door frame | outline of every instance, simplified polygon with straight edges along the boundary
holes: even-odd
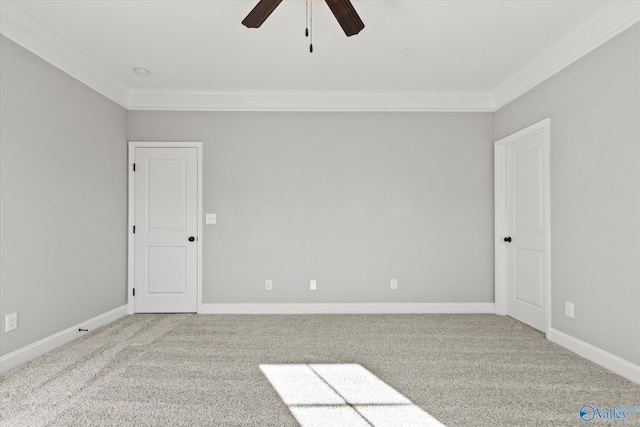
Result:
[[[203,161],[202,150],[203,146],[202,142],[196,141],[128,141],[128,226],[127,230],[128,240],[128,260],[127,283],[127,314],[135,314],[135,308],[133,294],[133,290],[135,286],[134,274],[135,258],[133,225],[134,227],[135,189],[135,173],[133,169],[136,148],[197,148],[197,231],[196,235],[197,247],[197,312],[202,313],[202,244],[203,224],[202,203]]]
[[[546,118],[506,137],[494,142],[494,167],[495,221],[495,312],[499,315],[507,315],[506,247],[503,239],[506,235],[507,207],[507,188],[506,184],[507,172],[507,147],[530,135],[541,132],[544,134],[543,155],[543,168],[545,192],[543,219],[545,226],[545,254],[544,259],[545,271],[543,272],[545,297],[545,328],[544,332],[548,338],[551,325],[551,251],[550,206],[550,118]]]

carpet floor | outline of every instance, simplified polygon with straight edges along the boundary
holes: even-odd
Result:
[[[260,364],[359,364],[448,427],[465,426],[582,426],[579,410],[584,405],[603,408],[640,406],[640,386],[588,361],[544,339],[541,333],[509,317],[484,315],[242,315],[140,314],[123,318],[0,376],[0,426],[21,426],[298,426],[295,418],[260,369]],[[640,425],[640,413],[629,413],[626,421],[595,418],[589,425],[600,426]]]

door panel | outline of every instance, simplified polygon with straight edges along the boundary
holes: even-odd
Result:
[[[515,182],[513,187],[515,203],[514,210],[515,228],[519,230],[529,230],[542,231],[543,226],[542,222],[543,218],[542,209],[542,168],[543,150],[541,146],[537,146],[529,150],[518,152],[513,146],[514,164],[513,174]]]
[[[187,252],[185,247],[147,247],[147,292],[149,295],[156,294],[186,294],[187,274],[186,275],[187,261]]]
[[[148,177],[147,186],[148,196],[147,201],[148,229],[169,229],[186,231],[186,208],[187,190],[186,186],[187,166],[185,159],[156,159],[150,158],[148,162]]]
[[[529,304],[537,308],[542,308],[542,266],[542,254],[538,251],[525,250],[516,248],[514,251],[514,297],[518,302]]]
[[[198,234],[197,211],[198,207],[197,156],[197,148],[146,148],[136,147],[135,152],[135,187],[134,218],[136,229],[134,237],[134,252],[135,312],[197,312],[197,275],[198,245],[195,238]],[[194,237],[193,242],[188,239]]]

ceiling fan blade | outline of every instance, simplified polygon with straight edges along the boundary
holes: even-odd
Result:
[[[351,0],[326,0],[326,2],[347,36],[351,36],[359,33],[365,26],[350,1]]]
[[[259,28],[270,15],[283,0],[260,0],[258,4],[254,8],[247,16],[242,22],[242,24],[249,28]]]

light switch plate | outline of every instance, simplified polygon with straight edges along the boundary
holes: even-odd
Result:
[[[216,224],[217,218],[216,219],[216,214],[212,214],[208,213],[210,214],[206,214],[206,224]]]

